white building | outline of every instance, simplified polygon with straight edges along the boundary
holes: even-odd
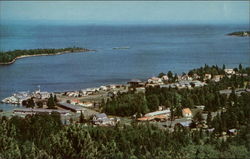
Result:
[[[148,79],[148,83],[155,84],[163,84],[163,80],[161,78],[155,77],[151,77],[153,78]]]
[[[233,75],[231,74],[235,74],[235,71],[232,69],[224,69],[224,71],[228,74]]]

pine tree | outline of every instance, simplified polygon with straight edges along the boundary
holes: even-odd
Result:
[[[53,97],[51,93],[50,95],[50,99],[49,97],[47,105],[49,109],[54,109],[55,106],[55,102]]]
[[[85,118],[82,112],[82,110],[79,118],[79,123],[84,123],[85,122]]]
[[[54,102],[57,103],[58,101],[57,97],[58,96],[54,95]]]
[[[207,117],[207,121],[206,121],[209,128],[211,127],[212,117],[211,112],[209,110]]]

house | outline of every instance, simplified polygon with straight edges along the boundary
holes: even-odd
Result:
[[[159,88],[170,88],[171,86],[171,84],[164,84],[159,86],[161,87]]]
[[[107,96],[112,98],[116,96],[117,94],[117,92],[115,91],[113,92],[111,91],[107,93]]]
[[[207,84],[205,84],[205,83],[197,80],[193,80],[195,81],[190,82],[190,85],[193,85],[195,87],[201,87]]]
[[[191,77],[187,75],[183,75],[181,78],[181,80],[192,80],[192,77]]]
[[[133,87],[141,87],[145,86],[145,83],[138,79],[133,79],[127,83],[130,85],[128,86]]]
[[[214,75],[213,79],[212,80],[216,82],[218,82],[225,76],[223,75]]]
[[[95,125],[114,125],[114,121],[107,117],[108,116],[104,113],[100,113],[95,115],[94,114],[93,121]]]
[[[50,93],[46,92],[42,92],[38,91],[40,92],[37,91],[33,96],[37,98],[44,99],[48,99],[50,97]]]
[[[230,135],[236,135],[237,133],[237,129],[230,129],[226,132]]]
[[[204,76],[204,80],[210,80],[212,77],[212,75],[210,74],[205,74]]]
[[[78,99],[73,99],[69,102],[74,105],[81,103]]]
[[[200,76],[196,74],[192,74],[194,75],[192,76],[194,80],[196,80],[200,78]]]
[[[192,117],[192,113],[190,109],[188,108],[184,108],[183,110],[182,108],[182,113],[183,117],[187,118],[191,118]]]
[[[180,122],[175,124],[177,127],[178,125],[184,127],[189,127],[192,122],[193,121],[183,121],[185,122]]]
[[[166,121],[168,116],[166,115],[156,115],[154,116],[146,116],[139,118],[136,119],[139,121],[153,121],[151,120],[160,121]]]
[[[144,117],[146,116],[139,118],[136,119],[139,121],[150,121],[154,119],[154,117]]]
[[[147,82],[146,87],[155,87],[160,85],[158,84],[152,84],[148,83]]]
[[[170,109],[167,109],[165,110],[152,112],[145,114],[145,117],[147,117],[159,115],[170,115],[171,112]]]
[[[167,75],[165,75],[161,77],[162,79],[162,80],[166,81],[170,80],[169,79]]]
[[[155,77],[151,77],[153,78],[148,79],[148,83],[153,84],[163,84],[163,80],[161,78]]]
[[[138,92],[145,92],[145,88],[143,87],[137,87],[136,90]]]
[[[94,103],[90,102],[83,102],[80,104],[79,105],[86,107],[93,107],[94,105]]]
[[[232,69],[224,69],[225,73],[230,75],[235,74],[235,71]]]
[[[108,88],[112,89],[116,89],[116,85],[113,84],[108,86],[110,87]]]
[[[100,90],[107,91],[108,89],[108,87],[106,86],[100,86]]]
[[[211,133],[214,132],[215,128],[211,128],[207,129],[207,131]]]
[[[158,106],[158,110],[161,111],[166,109],[166,106]]]
[[[205,106],[203,105],[199,105],[201,106],[195,106],[195,108],[202,110],[204,110]]]

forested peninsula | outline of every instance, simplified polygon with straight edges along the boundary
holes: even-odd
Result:
[[[250,36],[250,31],[237,31],[239,32],[235,32],[227,34],[227,35],[232,36],[246,37]]]
[[[14,63],[17,59],[34,56],[41,56],[56,55],[68,53],[84,52],[93,51],[95,50],[90,50],[85,48],[75,47],[69,47],[69,48],[51,49],[37,49],[21,50],[17,50],[4,52],[0,52],[0,65],[6,65]]]

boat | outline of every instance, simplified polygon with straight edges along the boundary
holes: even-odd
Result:
[[[130,47],[129,46],[126,46],[122,47],[115,47],[112,49],[130,49]]]

